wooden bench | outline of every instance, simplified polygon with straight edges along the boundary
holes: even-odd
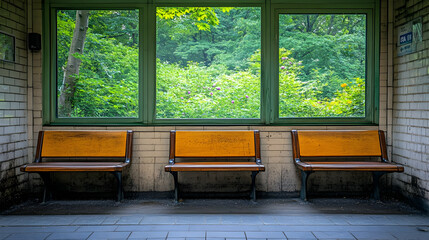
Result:
[[[302,176],[301,199],[307,200],[307,181],[310,174],[319,171],[349,171],[372,172],[373,180],[373,190],[372,197],[378,200],[380,199],[379,188],[379,178],[386,173],[395,172],[404,172],[403,166],[393,164],[388,162],[384,132],[382,131],[302,131],[292,130],[292,136],[293,158],[296,166],[301,170]],[[374,162],[374,158],[380,159]]]
[[[173,175],[175,188],[175,200],[178,201],[179,197],[179,193],[178,172],[214,172],[247,171],[251,172],[252,183],[251,188],[251,200],[256,201],[255,179],[257,174],[265,169],[261,162],[260,151],[260,135],[259,131],[171,131],[170,136],[170,150],[169,165],[165,166],[165,171],[169,172]],[[225,158],[241,158],[254,159],[251,161],[226,161]],[[176,158],[197,159],[200,161],[188,161],[176,162]],[[202,161],[201,159],[207,159],[210,161]],[[215,161],[221,159],[223,161]]]
[[[33,163],[25,165],[21,167],[21,172],[38,173],[43,180],[44,184],[43,202],[45,202],[51,193],[51,185],[50,172],[110,172],[117,178],[117,201],[121,201],[123,197],[122,182],[122,170],[130,163],[132,154],[132,131],[41,131],[39,133],[35,159]]]

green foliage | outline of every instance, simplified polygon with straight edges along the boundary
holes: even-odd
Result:
[[[131,47],[137,47],[139,38],[139,30],[138,26],[139,22],[139,12],[135,10],[113,10],[107,11],[108,10],[104,11],[92,11],[88,27],[90,28],[93,34],[97,34],[101,38],[107,38],[117,44],[122,44]]]
[[[215,8],[209,7],[161,7],[156,9],[156,14],[160,19],[173,20],[173,22],[178,21],[176,22],[186,21],[190,20],[197,28],[200,31],[210,31],[211,26],[215,26],[219,24],[219,20],[215,12]],[[223,7],[221,8],[216,8],[223,12],[228,12],[233,8]]]
[[[260,77],[248,71],[244,71],[232,72],[227,70],[224,65],[213,65],[209,67],[202,66],[197,63],[189,63],[187,67],[183,68],[176,64],[163,64],[158,61],[157,74],[157,118],[259,118],[260,114]]]
[[[328,85],[318,79],[307,81],[300,81],[299,77],[303,68],[301,62],[294,59],[291,55],[293,55],[291,51],[284,49],[280,49],[279,58],[280,65],[279,74],[279,117],[299,117],[303,118],[308,117],[365,117],[365,80],[358,78],[353,81],[344,81],[336,87],[340,89],[335,92],[333,98],[327,98],[323,97],[322,90]]]
[[[92,50],[96,49],[99,51],[87,51],[82,60],[81,70],[78,78],[77,91],[75,95],[76,100],[74,104],[76,109],[75,116],[84,117],[138,117],[138,51],[123,45],[115,45],[111,42],[105,39],[94,41],[89,35],[88,49]],[[112,52],[108,49],[116,49]]]
[[[138,47],[134,41],[139,42],[134,39],[139,37],[133,35],[139,33],[135,30],[138,24],[138,20],[131,24],[131,20],[139,16],[137,11],[124,10],[122,11],[91,11],[85,44],[84,53],[72,55],[82,61],[77,79],[75,96],[72,101],[74,112],[70,114],[73,117],[138,117]],[[57,79],[59,87],[64,75],[63,70],[66,64],[75,25],[75,11],[61,11],[57,13],[58,70]],[[114,22],[123,19],[125,15],[130,17],[129,21],[125,21],[121,24]]]
[[[260,118],[261,106],[261,27],[259,8],[157,8],[156,117],[160,119],[171,119]],[[279,81],[279,117],[363,117],[365,113],[365,27],[361,17],[348,15],[285,15],[280,18]],[[75,54],[82,62],[77,80],[77,89],[73,102],[73,110],[72,117],[138,117],[139,94],[138,11],[134,10],[105,11],[91,11],[88,30],[83,54]],[[73,34],[75,19],[75,11],[61,10],[57,15],[58,76],[57,81],[61,83]]]
[[[3,34],[1,31],[0,33],[0,60],[14,61],[15,57],[15,49],[14,51],[15,46],[14,39],[13,37],[6,34]]]
[[[290,49],[286,57],[291,59],[294,67],[295,59],[299,59],[302,67],[296,70],[296,75],[291,76],[290,69],[280,69],[279,77],[280,85],[280,117],[365,117],[365,90],[364,86],[365,70],[365,36],[365,16],[351,14],[347,15],[335,14],[337,15],[319,14],[308,15],[294,14],[282,14],[279,19],[279,38],[280,52]],[[353,87],[341,88],[343,82]],[[280,65],[282,65],[282,58],[280,58]],[[351,99],[353,103],[349,103]]]
[[[261,12],[260,8],[203,8],[205,14],[216,18],[216,21],[211,21],[209,31],[201,31],[198,26],[199,22],[191,14],[177,16],[172,19],[163,17],[159,12],[168,10],[177,14],[178,8],[157,8],[157,57],[164,62],[177,63],[185,67],[189,61],[197,62],[206,66],[214,64],[221,64],[225,65],[230,69],[243,69],[247,68],[247,60],[256,50],[261,48]],[[195,11],[196,8],[179,8],[182,10]]]
[[[305,67],[302,70],[300,78],[303,82],[322,77],[328,86],[338,86],[338,80],[341,79],[365,78],[365,52],[366,43],[365,16],[352,14],[346,15],[339,14],[335,15],[322,14],[307,15],[295,14],[281,14],[279,20],[280,27],[279,32],[279,43],[281,48],[293,49],[293,58],[300,59]],[[332,97],[339,88],[328,87],[323,92],[323,97]]]

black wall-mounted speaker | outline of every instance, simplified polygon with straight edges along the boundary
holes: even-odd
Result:
[[[41,35],[37,33],[29,33],[28,35],[28,39],[29,49],[32,51],[37,51],[41,50]]]

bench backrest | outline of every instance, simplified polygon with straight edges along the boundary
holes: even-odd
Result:
[[[253,157],[258,161],[260,161],[260,136],[259,131],[254,131],[171,131],[170,136],[170,161],[174,161],[175,157],[190,158],[212,158],[235,157]]]
[[[38,162],[43,158],[123,158],[125,162],[129,162],[131,158],[132,135],[132,131],[41,131],[39,134],[35,161]]]
[[[336,131],[318,131],[292,130],[292,140],[294,156],[294,159],[299,159],[302,157],[381,157],[382,161],[387,161],[386,147],[384,133],[383,131],[361,131],[357,130],[343,131],[340,130]]]

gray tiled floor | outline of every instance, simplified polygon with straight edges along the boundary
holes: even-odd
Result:
[[[117,239],[211,240],[240,239],[356,239],[429,239],[429,216],[398,202],[378,202],[356,199],[316,199],[305,202],[298,199],[263,199],[255,203],[245,200],[188,200],[176,205],[170,200],[126,200],[119,205],[111,201],[54,201],[42,204],[33,202],[29,202],[6,211],[0,217],[0,240],[19,239],[43,240],[60,239],[86,239],[90,240]]]

